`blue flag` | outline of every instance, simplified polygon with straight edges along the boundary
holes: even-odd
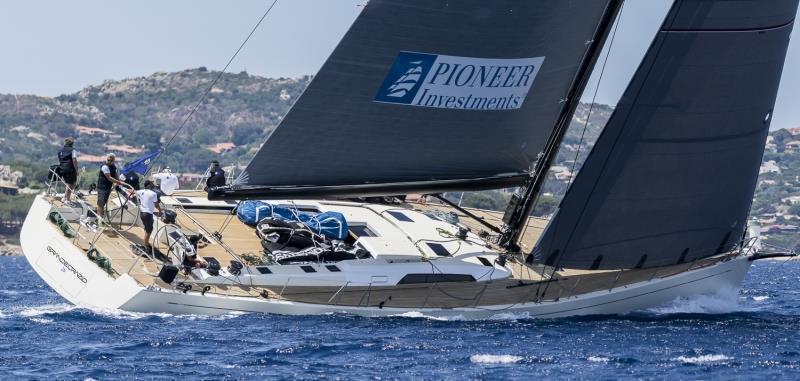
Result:
[[[122,173],[128,173],[132,171],[142,174],[146,173],[150,164],[162,151],[157,151],[155,152],[149,153],[131,162],[127,163],[122,170]]]

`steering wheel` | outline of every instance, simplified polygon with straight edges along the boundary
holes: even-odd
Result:
[[[137,204],[133,203],[128,191],[133,191],[133,187],[127,184],[122,185],[118,185],[114,188],[116,192],[117,203],[119,207],[109,210],[108,207],[108,203],[106,203],[105,215],[109,223],[121,231],[129,231],[132,227],[137,225],[140,217]],[[132,221],[128,218],[126,223],[126,211],[129,217],[132,215]],[[119,190],[121,186],[124,190]],[[129,210],[130,207],[133,211]]]
[[[180,227],[174,224],[166,224],[158,228],[158,229],[151,237],[151,246],[154,251],[157,250],[164,254],[168,258],[179,268],[183,266],[183,261],[185,253],[181,239],[185,239],[185,236]],[[177,238],[172,235],[173,232],[177,232],[179,237]]]

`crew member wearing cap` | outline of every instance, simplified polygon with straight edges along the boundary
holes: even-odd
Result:
[[[170,167],[166,166],[161,172],[152,175],[153,180],[158,181],[158,190],[161,192],[160,195],[172,195],[179,187],[179,181],[176,175],[171,172]]]

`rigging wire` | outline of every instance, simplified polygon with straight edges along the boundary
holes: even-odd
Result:
[[[190,112],[183,120],[172,136],[162,148],[160,153],[152,162],[148,169],[148,173],[155,163],[163,156],[167,149],[186,125],[206,99],[208,95],[227,70],[231,64],[241,51],[277,3],[279,0],[274,0],[271,4],[235,52],[230,58],[222,70],[218,74],[202,95]]]
[[[587,115],[577,150],[574,158],[569,180],[567,187],[571,185],[574,179],[578,160],[588,127],[589,122],[592,115],[593,109],[596,104],[596,98],[598,94],[611,51],[613,48],[617,29],[622,20],[622,13],[624,10],[625,3],[623,3],[619,16],[619,21],[615,27],[610,42],[609,40],[609,45],[597,82]]]
[[[589,112],[581,137],[579,145],[570,175],[568,186],[571,185],[574,175],[578,156],[580,152],[580,148],[583,142],[585,133],[588,126],[588,121],[595,103],[596,98],[609,56],[611,50],[614,42],[618,27],[621,23],[621,19],[626,2],[623,0],[614,27],[609,46],[601,70],[597,86],[596,86]],[[520,242],[526,233],[529,226],[529,220],[530,216],[526,216],[528,219],[522,229],[520,236]],[[561,148],[560,146],[556,155],[557,157]],[[536,204],[541,200],[537,199]],[[537,205],[533,206],[534,210]]]
[[[569,185],[571,185],[574,175],[575,168],[577,163],[577,159],[584,137],[586,131],[588,127],[588,123],[591,115],[602,80],[608,60],[614,44],[615,39],[619,26],[622,22],[622,18],[626,2],[623,1],[609,41],[609,46],[604,59],[599,76],[596,88],[595,89],[587,118],[585,123],[578,150],[571,172]],[[554,264],[551,274],[546,283],[542,296],[543,297],[546,293],[553,278],[554,277],[564,255],[563,254],[558,258],[558,263]],[[537,299],[539,296],[539,289],[541,286],[541,282],[537,287]],[[557,229],[560,219],[556,223],[555,229]],[[543,271],[543,276],[546,272],[546,265]]]

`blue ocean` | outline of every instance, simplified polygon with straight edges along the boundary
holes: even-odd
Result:
[[[599,316],[545,320],[509,316],[484,321],[436,320],[416,314],[389,318],[365,318],[343,315],[296,317],[265,315],[235,315],[215,317],[128,313],[119,311],[95,311],[72,306],[45,285],[22,257],[0,257],[0,379],[97,380],[120,379],[208,380],[227,379],[437,379],[452,380],[479,379],[706,379],[800,379],[800,261],[756,262],[740,292],[676,301],[672,305],[622,316]]]

